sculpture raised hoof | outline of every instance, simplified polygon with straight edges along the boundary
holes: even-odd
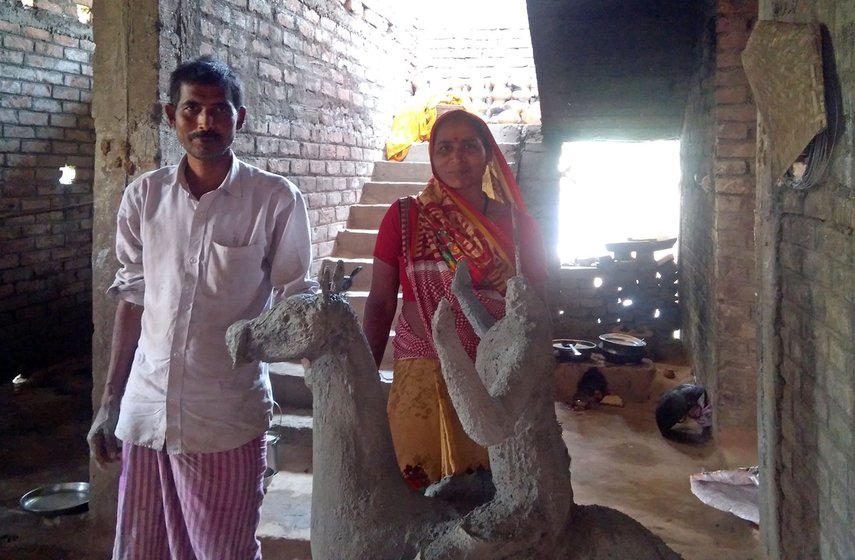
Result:
[[[386,403],[377,368],[357,318],[342,293],[353,275],[345,275],[340,260],[334,271],[325,269],[320,280],[322,291],[316,294],[300,294],[289,297],[256,319],[234,323],[227,333],[227,343],[234,361],[260,360],[274,362],[307,358],[310,362],[311,387],[313,395],[313,484],[311,518],[311,550],[314,560],[368,559],[395,560],[414,557],[422,542],[433,540],[445,527],[443,522],[459,517],[449,505],[412,491],[403,480],[395,458],[386,412]]]
[[[493,484],[491,471],[480,468],[475,471],[457,475],[447,476],[425,488],[425,496],[442,500],[448,503],[461,515],[468,513],[475,508],[492,500],[495,495],[495,485]]]

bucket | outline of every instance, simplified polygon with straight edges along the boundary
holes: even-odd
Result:
[[[264,438],[266,446],[267,466],[275,470],[279,471],[278,459],[278,455],[277,451],[280,438],[278,434],[278,426],[273,426],[265,434]]]
[[[266,431],[264,437],[266,447],[267,465],[275,471],[279,471],[278,456],[277,452],[280,440],[280,432],[281,426],[276,421],[276,415],[282,415],[282,410],[279,404],[274,399],[273,403],[274,415],[272,424]]]

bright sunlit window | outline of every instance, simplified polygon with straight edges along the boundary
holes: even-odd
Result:
[[[680,193],[679,140],[667,141],[639,142],[569,142],[564,144],[559,165],[562,172],[560,189],[559,226],[559,256],[561,263],[571,265],[608,254],[605,244],[619,241],[677,237],[679,228]]]

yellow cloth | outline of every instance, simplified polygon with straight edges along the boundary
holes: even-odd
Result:
[[[479,467],[489,468],[488,451],[474,442],[465,434],[451,402],[440,368],[440,362],[435,359],[408,359],[396,361],[393,367],[394,375],[387,408],[391,433],[399,466],[403,472],[409,467],[421,466],[432,483],[450,474],[461,474]]]
[[[438,104],[463,105],[462,97],[449,93],[412,98],[394,117],[389,137],[386,143],[386,154],[387,160],[401,161],[405,159],[411,145],[415,142],[429,140],[430,132],[436,118],[436,108]]]

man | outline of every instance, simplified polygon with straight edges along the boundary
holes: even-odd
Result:
[[[131,183],[124,192],[117,219],[117,256],[121,266],[108,292],[118,298],[110,360],[101,405],[88,436],[90,449],[99,466],[122,459],[114,559],[140,559],[259,560],[261,546],[255,536],[263,496],[262,479],[266,461],[263,435],[269,425],[272,402],[266,370],[257,363],[233,368],[225,344],[225,331],[234,321],[255,317],[275,300],[316,286],[308,277],[311,254],[308,219],[303,196],[291,182],[239,161],[229,148],[246,117],[240,83],[231,68],[213,58],[203,57],[180,65],[171,75],[169,103],[165,107],[168,121],[186,152],[179,164],[147,173]]]

